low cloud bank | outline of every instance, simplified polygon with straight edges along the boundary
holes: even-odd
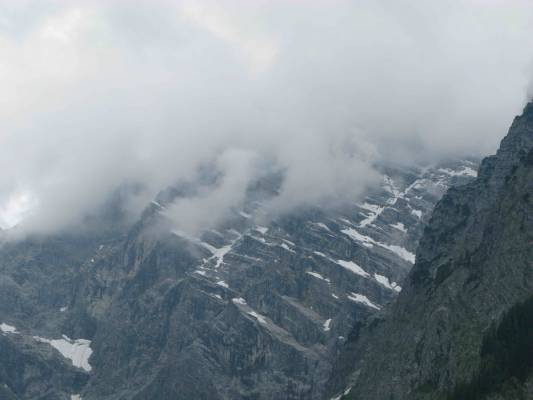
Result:
[[[74,226],[99,207],[123,184],[143,188],[129,204],[134,214],[163,188],[190,177],[203,165],[215,163],[225,176],[220,187],[189,200],[181,200],[172,207],[177,221],[191,231],[217,220],[206,220],[204,209],[224,210],[241,202],[246,186],[258,172],[259,160],[268,160],[287,174],[280,195],[271,206],[283,212],[303,204],[335,198],[354,198],[377,177],[371,165],[386,160],[406,163],[425,162],[453,156],[493,152],[513,117],[532,94],[530,82],[533,41],[533,4],[529,1],[453,1],[436,4],[425,1],[396,2],[366,1],[226,1],[131,2],[37,1],[5,1],[0,8],[0,188],[0,226],[9,227],[24,218],[23,229],[32,232],[49,233]]]

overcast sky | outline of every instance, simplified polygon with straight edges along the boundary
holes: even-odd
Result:
[[[288,172],[277,206],[286,209],[329,196],[356,196],[376,179],[371,165],[385,158],[407,163],[493,152],[514,117],[533,93],[533,2],[529,0],[469,0],[253,1],[93,1],[1,0],[0,9],[0,226],[11,226],[23,216],[31,215],[30,230],[49,232],[70,226],[102,204],[113,190],[123,183],[141,183],[146,189],[132,201],[132,207],[139,208],[166,186],[193,175],[200,165],[214,162],[226,176],[218,192],[186,206],[201,214],[204,207],[225,209],[241,202],[243,189],[266,158]]]

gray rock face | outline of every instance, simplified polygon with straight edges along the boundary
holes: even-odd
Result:
[[[461,384],[468,383],[480,371],[483,340],[493,325],[497,325],[505,313],[533,294],[533,102],[525,108],[523,115],[515,119],[497,154],[484,160],[480,168],[478,179],[466,185],[450,189],[437,206],[420,242],[416,264],[404,284],[404,289],[385,317],[376,321],[359,342],[351,345],[366,354],[364,362],[353,361],[352,365],[356,370],[350,399],[445,399]],[[514,395],[494,393],[485,398],[518,398],[519,391],[521,398],[531,398],[531,384],[525,383]]]
[[[273,220],[266,217],[263,203],[277,194],[281,178],[275,174],[262,179],[250,187],[246,202],[214,230],[207,230],[193,237],[176,229],[166,211],[175,198],[194,192],[194,185],[185,185],[163,191],[133,227],[98,230],[85,235],[32,239],[17,243],[3,243],[0,254],[0,321],[16,328],[20,334],[0,333],[0,338],[13,353],[10,365],[31,367],[31,376],[22,372],[0,375],[0,381],[15,399],[34,399],[36,390],[50,390],[50,398],[65,399],[80,393],[83,399],[323,399],[326,381],[354,326],[362,325],[399,294],[403,281],[412,266],[418,241],[433,207],[449,186],[470,182],[476,166],[470,160],[424,169],[383,168],[384,183],[369,192],[364,202],[331,207],[309,207]],[[33,338],[59,339],[64,334],[71,338],[91,340],[90,371],[77,368],[54,348]]]

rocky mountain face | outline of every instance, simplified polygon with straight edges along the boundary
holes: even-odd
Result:
[[[103,229],[85,229],[75,234],[31,238],[16,242],[2,240],[0,255],[0,399],[126,400],[159,399],[320,399],[326,397],[326,383],[334,370],[333,364],[357,330],[402,292],[403,282],[415,260],[414,254],[432,208],[449,187],[472,181],[477,166],[471,161],[461,161],[424,169],[383,167],[383,185],[369,191],[364,201],[333,207],[309,207],[272,220],[266,217],[264,203],[277,194],[282,177],[273,173],[251,185],[244,205],[217,227],[194,236],[178,230],[168,215],[172,202],[197,190],[195,185],[180,185],[163,191],[146,209],[134,226],[122,226],[109,216]],[[432,259],[428,247],[437,246],[427,236],[415,274]],[[409,280],[408,297],[432,279],[421,274],[419,287]],[[496,161],[483,164],[482,179],[500,166]],[[433,220],[441,218],[450,226],[455,222],[438,211]],[[444,240],[439,230],[434,240]]]
[[[485,159],[480,166],[478,178],[465,185],[451,188],[437,205],[421,240],[415,265],[403,285],[403,289],[397,300],[383,315],[375,318],[370,327],[351,344],[352,350],[366,356],[352,359],[352,389],[345,398],[378,400],[409,399],[533,399],[533,247],[533,102],[526,106],[522,116],[516,118],[496,155]]]

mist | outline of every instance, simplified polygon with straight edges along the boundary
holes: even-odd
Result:
[[[0,227],[7,228],[20,222],[26,232],[52,233],[75,226],[106,202],[118,187],[132,184],[142,188],[130,202],[132,214],[138,213],[161,189],[192,176],[204,165],[216,164],[224,175],[221,186],[196,198],[176,202],[171,213],[185,230],[197,230],[221,219],[226,210],[241,203],[247,185],[259,172],[260,160],[267,160],[286,173],[280,194],[270,206],[283,213],[298,206],[335,198],[355,199],[379,178],[373,167],[384,160],[410,164],[493,153],[511,121],[532,95],[533,59],[533,5],[530,1],[325,1],[90,1],[16,1],[1,2],[0,20]],[[218,210],[208,219],[202,209]]]

